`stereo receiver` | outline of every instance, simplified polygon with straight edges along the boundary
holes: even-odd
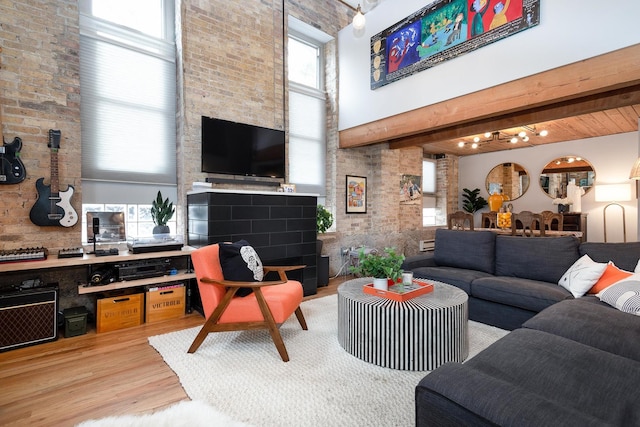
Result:
[[[126,280],[139,279],[164,276],[170,268],[171,258],[167,258],[163,259],[154,259],[133,261],[121,262],[113,266],[117,271],[119,280]]]

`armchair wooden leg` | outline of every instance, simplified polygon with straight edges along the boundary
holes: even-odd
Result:
[[[288,363],[289,357],[285,345],[274,319],[270,309],[260,289],[261,288],[255,288],[254,292],[265,321],[275,345],[283,361]]]
[[[193,353],[197,350],[209,333],[213,331],[218,321],[230,303],[237,290],[236,288],[231,288],[224,295],[223,299],[203,326],[189,348],[188,353]]]
[[[308,330],[307,326],[306,321],[300,307],[298,307],[295,311],[296,316],[303,330]]]

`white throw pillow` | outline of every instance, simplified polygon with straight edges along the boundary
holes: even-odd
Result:
[[[637,273],[608,287],[597,294],[598,298],[602,301],[624,312],[640,316],[640,274]]]
[[[634,270],[635,273],[640,273],[640,258]]]
[[[607,263],[598,263],[592,260],[589,256],[585,254],[572,265],[564,274],[559,281],[558,284],[572,293],[575,298],[581,297],[600,279],[607,267]]]

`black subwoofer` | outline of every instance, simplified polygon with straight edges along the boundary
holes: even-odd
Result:
[[[58,306],[57,288],[39,288],[37,289],[27,290],[4,293],[0,293],[0,352],[22,347],[56,340],[58,336],[57,318]]]

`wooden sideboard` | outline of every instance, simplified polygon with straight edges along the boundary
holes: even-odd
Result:
[[[587,242],[587,214],[578,212],[564,212],[563,215],[563,231],[579,231],[582,233],[581,242]]]

